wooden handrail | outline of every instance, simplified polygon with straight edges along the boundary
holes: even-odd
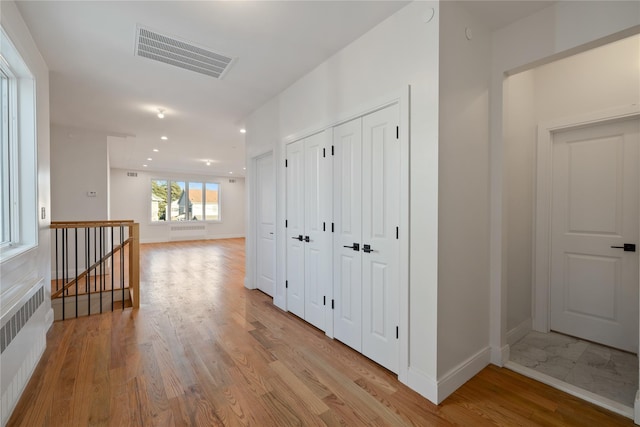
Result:
[[[103,220],[99,221],[59,221],[51,222],[50,228],[54,229],[69,228],[84,228],[105,227],[126,226],[130,226],[134,224],[134,220]]]
[[[59,297],[64,291],[83,278],[92,270],[94,269],[102,263],[106,261],[109,257],[125,247],[125,246],[133,241],[133,237],[130,237],[121,244],[114,247],[112,251],[111,251],[80,274],[65,284],[62,288],[51,295],[52,299]]]
[[[96,270],[103,264],[119,252],[121,257],[121,269],[125,266],[124,256],[124,249],[128,246],[128,278],[129,296],[133,308],[140,308],[140,282],[139,278],[140,268],[139,224],[132,220],[101,220],[97,221],[56,221],[51,223],[50,227],[56,237],[56,285],[58,280],[58,257],[57,253],[58,235],[62,233],[62,245],[65,249],[68,244],[68,229],[75,229],[75,245],[79,243],[77,237],[79,229],[86,229],[88,237],[89,229],[94,228],[94,247],[96,236],[95,230],[99,229],[102,237],[105,229],[112,228],[111,241],[114,246],[113,229],[120,229],[120,238],[124,239],[108,253],[95,262],[84,271],[72,279],[63,274],[63,281],[67,281],[60,290],[53,291],[50,298],[54,299],[62,296],[62,319],[65,319],[65,293],[74,284],[78,286],[81,279],[91,277],[91,272]],[[126,276],[123,268],[120,273],[123,305],[124,310],[125,287],[124,282]],[[77,286],[76,288],[75,303],[75,317],[79,315]],[[64,248],[62,255],[63,264],[69,256]],[[113,311],[114,289],[111,289],[111,308]],[[100,312],[103,313],[102,302],[102,289],[100,295]],[[90,298],[88,298],[86,312],[90,313]],[[125,227],[127,230],[126,234],[122,231]],[[100,245],[104,242],[100,236]],[[78,256],[76,247],[76,264]],[[85,252],[87,258],[90,252]]]

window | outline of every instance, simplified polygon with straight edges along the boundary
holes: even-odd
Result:
[[[151,183],[151,221],[156,223],[168,221],[220,221],[219,200],[219,183],[191,181],[175,181],[164,179],[153,179]]]
[[[9,78],[4,70],[0,68],[0,136],[1,140],[0,159],[1,170],[0,185],[1,190],[0,203],[0,219],[1,223],[0,234],[0,245],[5,245],[11,243],[11,202],[10,179],[12,169],[10,163],[10,152],[9,125],[10,121],[9,104]]]
[[[0,168],[0,258],[2,262],[37,245],[38,234],[37,177],[36,106],[35,78],[4,30],[0,26],[0,44],[3,48],[0,52]]]

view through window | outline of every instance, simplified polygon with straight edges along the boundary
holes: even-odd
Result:
[[[220,221],[219,187],[219,183],[209,182],[187,181],[160,179],[153,179],[151,183],[151,222],[176,221]]]

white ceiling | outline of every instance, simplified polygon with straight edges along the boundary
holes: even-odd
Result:
[[[18,6],[50,69],[52,123],[106,132],[119,138],[110,138],[110,161],[112,167],[141,170],[146,163],[148,170],[214,174],[244,175],[244,136],[239,133],[243,118],[343,47],[408,3],[400,1],[308,1],[303,2],[263,1],[19,1]],[[220,80],[134,55],[135,28],[137,24],[237,58],[229,72]],[[165,109],[166,118],[160,120],[155,115],[157,108]],[[165,135],[170,139],[161,142],[161,135]],[[208,168],[206,159],[214,162]]]
[[[339,50],[405,5],[405,1],[23,1],[18,6],[50,69],[51,107],[51,123],[105,132],[110,135],[110,163],[112,167],[130,169],[242,176],[245,159],[244,136],[238,132],[246,116]],[[236,58],[236,62],[222,80],[217,79],[134,55],[135,29],[138,24]],[[547,1],[466,1],[465,6],[484,20],[493,30],[551,4]],[[165,109],[166,117],[161,120],[156,117],[157,108]],[[163,134],[169,140],[160,141]]]

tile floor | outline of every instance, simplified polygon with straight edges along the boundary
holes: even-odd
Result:
[[[638,359],[637,355],[625,352],[575,338],[552,332],[548,333],[542,333],[533,331],[510,348],[510,361],[514,362],[586,390],[633,408],[636,391],[638,390]]]

